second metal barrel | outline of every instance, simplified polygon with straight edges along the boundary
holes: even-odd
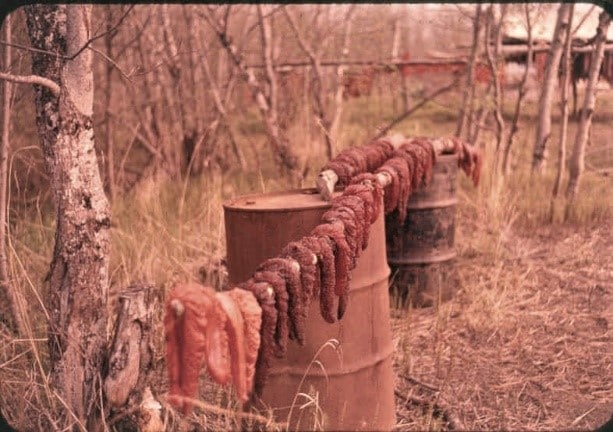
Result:
[[[357,261],[357,266],[352,272],[347,310],[342,320],[331,325],[321,318],[318,301],[314,300],[310,306],[304,347],[290,340],[286,357],[274,361],[258,407],[270,407],[277,422],[289,422],[289,430],[391,430],[395,424],[394,377],[392,366],[392,344],[389,311],[388,279],[389,269],[386,260],[384,223],[382,213],[372,227],[368,246]],[[266,259],[277,255],[286,244],[307,235],[320,222],[322,214],[331,206],[311,190],[296,191],[239,197],[224,204],[227,247],[227,263],[231,285],[248,279],[259,264]]]
[[[414,191],[409,199],[407,217],[403,225],[399,224],[396,213],[389,214],[386,218],[386,238],[388,262],[392,270],[391,285],[392,294],[398,295],[399,300],[406,305],[409,301],[416,306],[431,306],[450,299],[456,289],[455,262],[456,253],[454,249],[457,163],[457,155],[441,155],[434,166],[432,179],[429,185]]]

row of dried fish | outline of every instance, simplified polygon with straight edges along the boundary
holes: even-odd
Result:
[[[380,211],[383,194],[382,188],[375,180],[374,174],[365,174],[358,177],[338,196],[333,198],[330,209],[322,215],[322,223],[317,226],[306,236],[290,243],[275,257],[264,261],[249,280],[239,284],[239,288],[249,291],[257,298],[262,309],[261,343],[256,366],[255,393],[261,394],[272,360],[275,356],[281,358],[286,354],[288,341],[293,340],[303,346],[309,307],[313,300],[319,301],[321,315],[326,322],[333,323],[342,318],[347,308],[350,276],[361,253],[367,246],[370,228]]]
[[[288,339],[304,345],[308,309],[312,300],[318,300],[322,318],[331,324],[342,318],[347,308],[350,278],[361,252],[367,247],[370,227],[384,207],[385,214],[397,210],[401,221],[406,217],[406,206],[411,192],[430,180],[437,153],[433,140],[426,138],[412,138],[394,142],[384,139],[359,147],[346,150],[324,167],[335,171],[344,190],[331,198],[331,208],[323,214],[321,221],[308,235],[287,245],[277,256],[263,262],[249,279],[228,292],[216,293],[213,289],[194,284],[181,284],[174,287],[168,295],[165,323],[167,343],[167,360],[171,384],[170,395],[190,398],[196,395],[199,370],[206,364],[210,376],[220,384],[232,383],[240,400],[246,402],[253,389],[261,395],[273,358],[286,356]],[[479,153],[462,141],[452,139],[444,142],[444,146],[458,154],[459,165],[478,183],[481,160]],[[175,403],[186,412],[190,409],[184,399],[176,398]]]

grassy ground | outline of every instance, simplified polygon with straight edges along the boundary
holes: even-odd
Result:
[[[550,157],[549,168],[543,177],[531,177],[528,169],[534,129],[535,106],[528,104],[515,145],[512,175],[502,184],[486,165],[482,183],[477,190],[463,177],[459,181],[456,241],[459,289],[454,299],[438,309],[393,310],[391,321],[397,351],[395,358],[398,430],[590,429],[604,422],[613,411],[611,341],[613,278],[613,202],[610,197],[611,181],[602,171],[613,167],[613,148],[607,147],[613,130],[613,92],[603,93],[595,118],[584,180],[576,207],[569,220],[563,221],[560,201],[553,223],[549,223],[549,201],[556,157]],[[264,161],[255,173],[213,172],[185,183],[149,183],[113,203],[111,277],[112,307],[115,294],[134,280],[145,280],[159,285],[161,298],[173,281],[191,277],[217,286],[224,277],[220,263],[225,253],[222,200],[244,193],[282,190],[287,186]],[[5,415],[23,430],[44,430],[50,421],[49,411],[60,403],[46,383],[44,292],[41,287],[52,251],[54,234],[52,213],[42,200],[24,210],[14,209],[11,226],[10,263],[14,284],[22,299],[21,309],[32,331],[29,340],[14,340],[4,331],[0,336],[0,405]],[[233,400],[203,376],[202,405],[187,422],[170,412],[169,426],[197,430],[225,430],[237,427]],[[361,144],[376,133],[376,128],[393,118],[391,104],[374,96],[353,101],[347,108],[341,145]],[[437,136],[454,132],[459,95],[452,95],[430,104],[397,127],[396,132]],[[156,331],[158,394],[166,391],[162,331]],[[312,167],[304,184],[310,186],[323,158],[307,154],[301,156]],[[491,164],[492,141],[486,133],[479,144]],[[551,154],[556,155],[557,137],[555,118]],[[577,123],[572,121],[569,135],[572,146]],[[297,141],[305,136],[298,127],[292,132]],[[256,418],[251,425],[271,429]],[[248,123],[237,130],[252,130]],[[505,110],[510,113],[513,94]],[[249,140],[261,141],[256,132]],[[302,147],[312,149],[312,142]]]

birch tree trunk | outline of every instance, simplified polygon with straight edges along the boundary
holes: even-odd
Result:
[[[481,4],[477,4],[475,16],[473,22],[473,39],[471,49],[465,88],[463,98],[463,102],[455,135],[460,138],[466,135],[470,136],[470,132],[466,132],[470,127],[474,113],[475,85],[475,70],[479,52],[479,44],[481,29],[481,15],[482,9]]]
[[[555,213],[555,202],[558,196],[564,171],[564,166],[566,162],[566,146],[568,126],[569,109],[568,96],[568,92],[570,83],[571,69],[572,64],[571,59],[572,35],[567,31],[564,47],[563,60],[564,58],[561,82],[562,89],[560,103],[561,120],[559,145],[558,154],[558,163],[556,177],[554,182],[550,204],[550,222],[553,222]],[[574,4],[571,4],[571,8],[569,16],[569,25],[571,27],[574,13]]]
[[[94,431],[100,429],[101,409],[101,375],[107,339],[107,302],[110,213],[96,161],[92,115],[94,94],[91,50],[83,49],[91,36],[91,5],[32,5],[25,7],[29,35],[33,47],[56,55],[39,52],[32,53],[32,69],[35,74],[51,79],[60,85],[60,96],[56,97],[46,88],[35,86],[35,99],[37,122],[46,169],[50,177],[56,211],[57,229],[53,256],[46,282],[48,286],[48,309],[50,314],[48,341],[51,366],[50,383],[66,406],[62,416],[62,428]]]
[[[346,65],[338,65],[336,72],[336,88],[334,94],[334,111],[330,128],[330,135],[333,143],[338,142],[340,133],[340,125],[344,107],[343,92],[344,88],[343,83],[343,79],[346,69]],[[349,55],[349,48],[351,40],[352,24],[352,18],[356,9],[355,5],[350,5],[345,16],[345,24],[343,32],[343,46],[339,57],[341,61],[346,60]]]
[[[570,30],[569,26],[570,4],[561,4],[558,10],[557,20],[551,47],[547,59],[547,64],[543,81],[541,93],[539,100],[539,116],[537,124],[536,135],[533,153],[532,172],[543,172],[546,165],[547,153],[547,145],[551,132],[551,115],[553,99],[555,94],[554,89],[566,35]]]
[[[529,5],[525,4],[524,8],[526,19],[527,41],[528,50],[526,56],[526,65],[519,88],[513,116],[511,123],[509,134],[507,136],[504,151],[502,165],[502,172],[505,176],[510,173],[511,157],[510,153],[513,143],[515,135],[519,129],[518,126],[523,99],[527,93],[527,86],[530,69],[532,68],[533,60],[533,44],[532,19],[530,15],[530,10]]]
[[[494,14],[494,5],[492,4],[489,10],[489,26],[494,28],[494,51],[492,51],[489,40],[489,34],[485,38],[486,50],[486,54],[492,82],[494,102],[493,112],[496,123],[496,140],[495,165],[497,170],[500,165],[499,163],[501,159],[500,155],[506,130],[506,126],[502,111],[503,111],[503,91],[499,73],[500,56],[502,45],[503,27],[508,5],[504,4],[500,4],[500,16],[497,23]]]
[[[611,18],[604,10],[599,17],[599,23],[594,41],[594,47],[585,94],[585,99],[576,136],[570,163],[570,175],[566,191],[566,196],[568,200],[566,214],[568,215],[570,208],[579,188],[581,177],[584,170],[585,158],[585,151],[591,126],[596,100],[596,87],[598,82],[601,65],[603,60],[607,34]]]

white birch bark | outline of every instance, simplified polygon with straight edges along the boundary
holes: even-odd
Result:
[[[538,106],[539,112],[533,153],[532,168],[532,172],[543,172],[547,161],[547,146],[551,133],[551,120],[553,99],[555,95],[555,85],[558,74],[560,61],[562,54],[565,37],[569,30],[569,17],[571,6],[570,4],[561,4],[558,10],[557,20],[551,47],[547,59],[547,64],[543,80],[541,93]]]
[[[606,43],[606,37],[611,20],[610,16],[604,10],[599,17],[599,23],[594,41],[594,47],[587,85],[586,87],[584,104],[581,113],[579,125],[576,135],[570,165],[570,176],[566,191],[566,195],[569,200],[567,210],[572,206],[572,202],[577,194],[585,165],[585,152],[593,117],[596,101],[596,87],[598,83],[599,75],[600,70],[604,56],[604,47]]]
[[[555,204],[560,188],[564,172],[564,168],[566,161],[566,146],[568,127],[569,108],[568,97],[568,93],[572,71],[571,70],[572,65],[571,60],[572,35],[568,32],[565,39],[563,57],[564,59],[562,71],[561,86],[560,110],[561,116],[560,135],[558,153],[558,162],[556,176],[553,187],[550,203],[550,222],[553,222],[555,210]],[[572,4],[569,16],[569,25],[572,25],[574,10],[574,4]]]

